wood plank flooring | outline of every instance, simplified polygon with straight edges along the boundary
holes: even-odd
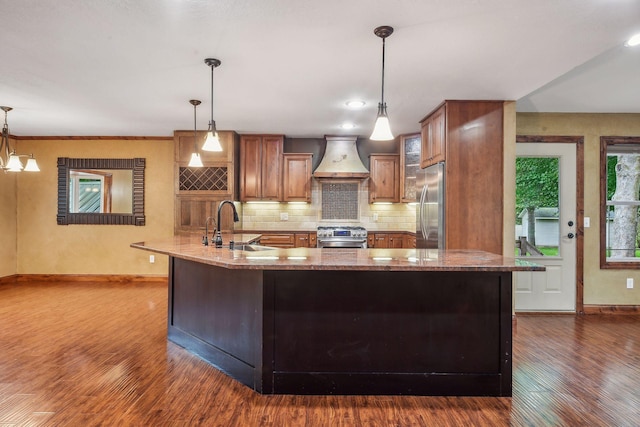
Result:
[[[262,396],[224,375],[203,361],[166,340],[167,296],[166,283],[56,282],[0,284],[0,427],[19,426],[546,426],[640,426],[640,316],[518,316],[514,335],[513,398],[470,398],[395,396]]]

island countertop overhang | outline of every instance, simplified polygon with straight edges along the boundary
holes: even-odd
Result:
[[[231,250],[227,247],[204,246],[197,237],[185,235],[177,235],[172,238],[163,240],[132,243],[131,247],[169,256],[215,266],[232,269],[273,270],[320,270],[385,271],[495,271],[503,272],[514,271],[545,271],[544,266],[526,261],[477,250],[398,249],[368,249],[308,248],[277,249],[254,252]],[[235,242],[250,242],[258,239],[260,235],[233,235],[224,240],[227,244],[233,237]]]

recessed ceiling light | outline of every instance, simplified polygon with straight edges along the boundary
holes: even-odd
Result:
[[[354,129],[356,127],[355,124],[346,122],[340,125],[340,128],[343,129],[347,130],[350,129]]]
[[[631,37],[625,44],[626,47],[631,47],[635,46],[640,45],[640,33],[638,33]]]
[[[349,100],[351,101],[347,101],[346,104],[349,108],[361,108],[365,106],[366,104],[364,101],[360,100]]]

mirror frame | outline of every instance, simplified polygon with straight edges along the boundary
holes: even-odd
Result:
[[[58,208],[57,225],[80,224],[117,225],[145,226],[144,203],[144,180],[145,158],[113,159],[97,159],[60,157],[58,161]],[[130,169],[133,173],[132,213],[69,213],[69,174],[71,169]]]

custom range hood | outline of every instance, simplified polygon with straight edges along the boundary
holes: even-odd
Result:
[[[326,136],[326,149],[323,157],[319,165],[313,174],[314,177],[324,179],[328,178],[351,179],[364,179],[369,177],[369,172],[362,162],[358,154],[356,143],[357,137],[353,136]]]

